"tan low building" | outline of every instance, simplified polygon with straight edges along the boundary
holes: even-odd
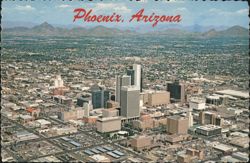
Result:
[[[166,137],[166,141],[171,143],[172,144],[187,140],[190,136],[191,135],[185,134],[175,134],[171,135],[167,135]]]
[[[91,162],[111,162],[111,160],[107,157],[103,155],[98,154],[94,154],[96,155],[91,156],[90,155],[88,160]]]
[[[189,148],[187,149],[185,154],[181,154],[177,156],[177,162],[179,163],[183,163],[196,162],[198,160],[203,160],[204,158],[204,151],[202,150],[198,150]]]
[[[102,114],[103,117],[115,117],[119,116],[119,111],[116,109],[113,108],[109,109],[103,109]]]
[[[132,139],[131,141],[131,145],[133,149],[138,151],[139,150],[140,150],[151,147],[152,143],[152,138],[148,136],[139,136],[137,137]]]
[[[138,128],[143,130],[148,129],[150,129],[158,127],[161,125],[166,126],[167,121],[166,118],[156,119],[154,119],[150,117],[151,118],[144,119],[140,118],[140,120],[136,120],[132,122],[134,128]]]
[[[189,121],[187,117],[183,117],[175,115],[176,116],[171,116],[167,118],[167,132],[173,134],[187,134],[188,129]]]
[[[152,92],[148,94],[148,105],[154,107],[161,106],[165,106],[170,103],[170,93],[166,91],[155,91],[157,92]]]
[[[97,131],[102,133],[111,132],[117,131],[121,130],[121,118],[119,117],[104,117],[106,118],[101,118],[97,119],[96,123],[97,129]]]
[[[132,122],[134,128],[143,129],[141,130],[150,129],[154,127],[153,124],[153,119],[150,119],[146,121],[136,120]]]

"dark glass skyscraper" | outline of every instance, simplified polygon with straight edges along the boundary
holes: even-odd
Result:
[[[107,108],[107,101],[110,100],[110,91],[106,90],[104,90],[103,93],[103,101],[102,99],[103,103],[103,107],[106,108]]]
[[[131,66],[130,65],[130,69],[127,69],[127,75],[130,76],[131,76],[131,85],[134,85],[134,77],[135,73]]]
[[[94,90],[93,88],[91,92],[92,96],[92,101],[93,109],[100,108],[107,108],[107,102],[110,98],[110,91],[100,87],[95,87]]]
[[[170,93],[170,97],[172,101],[173,100],[176,102],[183,102],[181,103],[185,102],[185,88],[183,84],[179,83],[180,82],[176,80],[174,83],[168,83],[167,86],[167,91],[171,92]]]
[[[94,90],[96,91],[92,91],[92,101],[93,109],[100,108],[102,108],[102,91],[100,90]]]

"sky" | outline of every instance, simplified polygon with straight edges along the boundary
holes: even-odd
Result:
[[[114,12],[121,14],[125,20],[124,23],[116,24],[115,23],[101,24],[97,25],[116,26],[135,26],[139,24],[137,22],[127,23],[133,14],[137,13],[140,9],[145,8],[145,15],[151,15],[153,12],[158,15],[175,15],[180,14],[183,20],[177,24],[187,26],[196,24],[204,26],[228,26],[239,25],[248,28],[249,22],[248,12],[249,8],[247,2],[237,1],[224,1],[219,2],[209,1],[184,1],[172,0],[168,1],[162,0],[157,1],[151,0],[141,0],[141,2],[137,2],[128,0],[96,0],[93,2],[77,0],[44,0],[17,0],[15,1],[2,1],[2,21],[14,21],[32,22],[38,24],[45,22],[45,21],[51,24],[70,25],[71,24],[83,26],[96,25],[95,23],[91,24],[78,20],[74,23],[73,20],[75,13],[72,11],[76,8],[93,9],[94,14],[110,15]]]

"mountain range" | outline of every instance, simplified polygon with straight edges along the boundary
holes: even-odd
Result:
[[[46,22],[31,27],[24,27],[2,28],[2,35],[8,35],[31,36],[73,36],[71,37],[78,36],[95,36],[99,37],[110,36],[121,36],[144,35],[164,35],[178,37],[200,37],[204,38],[217,37],[249,37],[249,30],[243,27],[239,26],[233,26],[223,30],[210,29],[210,30],[204,32],[199,25],[196,25],[196,28],[199,29],[198,31],[186,30],[177,27],[168,28],[160,30],[150,31],[142,33],[132,29],[126,29],[122,30],[117,28],[110,28],[102,26],[97,26],[90,28],[78,27],[68,28],[56,27]]]

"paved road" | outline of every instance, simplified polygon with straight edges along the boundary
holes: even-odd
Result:
[[[24,129],[25,130],[38,136],[40,138],[32,140],[28,140],[28,142],[32,142],[41,141],[43,140],[48,142],[62,150],[61,152],[54,153],[32,158],[28,160],[26,161],[28,161],[39,158],[48,156],[65,154],[69,153],[75,157],[78,158],[80,157],[72,152],[74,152],[87,149],[87,148],[91,148],[97,146],[108,144],[117,148],[121,148],[131,155],[135,155],[140,158],[146,161],[151,161],[151,160],[141,155],[140,155],[133,151],[131,151],[124,147],[120,146],[114,143],[121,141],[122,140],[117,140],[112,142],[112,143],[104,139],[101,139],[105,142],[104,143],[92,145],[90,146],[78,148],[67,150],[68,149],[63,149],[62,147],[52,140],[53,139],[65,136],[68,136],[66,135],[61,135],[53,137],[47,137],[32,129],[28,128],[13,120],[3,115],[2,114],[2,118],[5,118],[19,127]],[[80,129],[78,129],[79,133],[83,133],[88,136],[95,138],[97,140],[99,140],[99,138],[94,135],[91,134],[87,131]],[[54,119],[50,117],[46,117],[53,120],[61,124],[65,125],[68,124],[59,120]],[[42,99],[45,101],[54,103],[56,102],[50,101],[46,100],[48,99]],[[17,158],[20,162],[22,160],[23,162],[23,159],[15,157],[13,158]],[[12,155],[14,154],[9,150],[8,152]],[[61,105],[65,107],[67,106],[60,104]],[[25,143],[27,141],[25,141],[21,143]],[[116,159],[119,160],[121,159]],[[73,135],[75,135],[74,133]],[[114,161],[116,161],[115,159]]]
[[[16,160],[19,162],[26,162],[26,160],[25,160],[19,156],[17,155],[12,151],[8,148],[2,147],[0,148],[2,148]]]
[[[148,158],[138,154],[135,152],[133,152],[125,148],[123,148],[126,152],[131,154],[134,155],[135,155],[140,158],[146,161],[152,161]],[[78,130],[83,132],[85,134],[91,137],[97,138],[96,139],[96,140],[100,139],[96,137],[97,136],[92,135],[85,131],[81,129],[78,129]],[[113,143],[108,142],[108,141],[103,139],[103,141],[107,143],[108,144],[112,145],[118,148],[122,148],[121,147]],[[50,102],[48,99],[42,99],[47,102],[54,103],[59,104],[51,100]],[[58,123],[65,124],[65,123],[61,121],[57,121]],[[68,107],[68,106],[61,104],[59,105],[61,106]],[[137,130],[136,132],[138,132]]]

